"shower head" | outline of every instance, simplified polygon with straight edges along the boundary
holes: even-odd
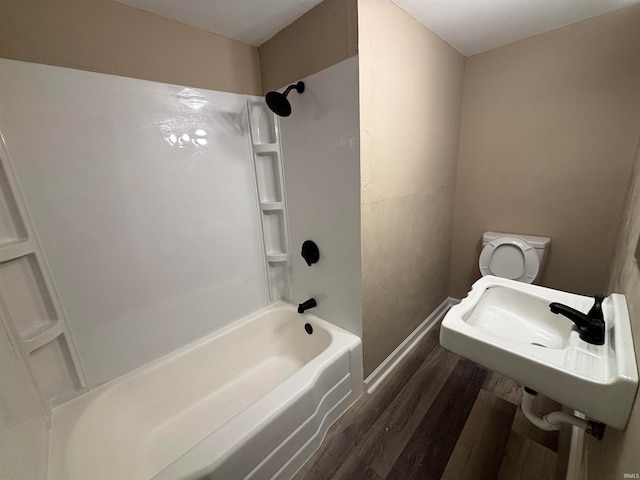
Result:
[[[287,98],[290,91],[294,89],[299,93],[303,93],[305,89],[305,84],[301,80],[295,84],[289,85],[283,94],[276,91],[271,91],[266,94],[266,102],[269,108],[276,114],[283,117],[288,117],[291,113],[291,105]]]

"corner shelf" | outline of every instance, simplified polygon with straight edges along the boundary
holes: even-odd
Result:
[[[285,209],[284,202],[260,202],[260,207],[263,212],[274,211],[284,211]]]
[[[35,247],[32,241],[27,240],[20,243],[7,244],[0,247],[0,263],[4,263],[27,255],[35,252]]]
[[[265,263],[265,273],[269,295],[269,300],[273,302],[282,299],[291,299],[291,276],[289,235],[287,215],[279,124],[278,117],[268,109],[263,98],[245,97],[249,124],[251,132],[251,145],[261,225]]]
[[[258,143],[254,145],[254,153],[259,155],[263,154],[274,153],[279,153],[279,143]]]
[[[285,253],[276,253],[268,252],[265,256],[266,260],[270,263],[274,263],[289,262],[289,254]]]
[[[86,383],[78,355],[67,325],[64,309],[59,299],[43,253],[21,196],[17,181],[5,146],[0,136],[0,323],[5,326],[17,355],[21,357],[28,373],[35,386],[46,421],[50,422],[50,409],[79,393],[85,388]]]

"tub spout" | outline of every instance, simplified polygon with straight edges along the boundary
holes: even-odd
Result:
[[[313,308],[317,306],[317,302],[315,298],[311,298],[298,305],[298,309],[297,310],[299,314],[303,314],[307,309]]]

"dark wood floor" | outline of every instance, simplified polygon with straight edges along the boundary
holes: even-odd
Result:
[[[331,427],[320,448],[295,476],[293,480],[432,480],[441,479],[470,480],[497,479],[501,480],[532,479],[540,480],[562,478],[564,474],[557,455],[559,441],[557,432],[544,432],[531,425],[518,407],[520,400],[519,386],[510,380],[441,348],[438,340],[439,330],[435,329],[426,335],[419,345],[412,351],[372,395],[366,394]],[[561,407],[541,397],[536,400],[536,409],[545,413]]]

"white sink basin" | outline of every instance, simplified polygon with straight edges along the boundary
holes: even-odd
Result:
[[[625,429],[639,384],[628,311],[624,295],[614,294],[606,298],[602,305],[606,327],[604,345],[592,345],[580,339],[576,328],[570,320],[563,316],[551,313],[548,303],[559,302],[587,314],[594,302],[593,298],[486,275],[478,280],[461,303],[451,308],[442,322],[440,341],[445,348],[508,377],[592,418],[615,428]]]

